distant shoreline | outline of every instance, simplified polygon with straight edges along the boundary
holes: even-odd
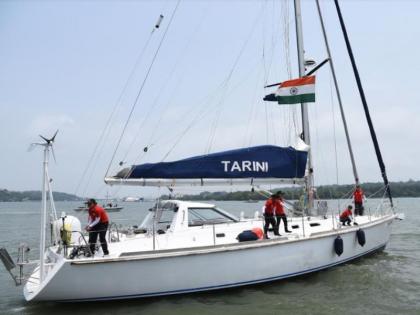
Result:
[[[175,198],[183,200],[204,201],[261,201],[267,198],[255,192],[247,191],[242,191],[228,192],[224,191],[212,192],[205,191],[198,194],[177,196]],[[420,181],[411,180],[404,182],[391,182],[390,187],[393,198],[413,198],[420,197]],[[317,195],[319,199],[346,199],[351,193],[355,185],[325,185],[317,187]],[[41,191],[10,191],[6,189],[0,189],[0,202],[13,202],[36,201],[41,201]],[[383,183],[378,182],[376,183],[367,183],[361,184],[366,196],[370,198],[380,198],[384,193],[384,188]],[[282,190],[285,194],[285,198],[291,200],[298,200],[302,194],[302,188],[286,187],[271,190],[274,191]],[[54,192],[54,201],[83,201],[84,198],[71,194],[60,192]],[[164,195],[160,198],[165,199],[174,198],[174,196]]]
[[[41,201],[42,197],[41,191],[10,191],[6,189],[0,189],[0,202],[14,202],[37,201]],[[80,201],[84,199],[71,194],[60,192],[53,192],[53,196],[55,201]]]

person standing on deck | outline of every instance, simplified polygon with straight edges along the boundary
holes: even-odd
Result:
[[[275,209],[278,202],[279,196],[278,194],[272,194],[268,200],[267,200],[263,209],[265,223],[264,228],[264,238],[268,239],[268,230],[270,225],[272,226],[275,235],[279,235],[278,230],[276,230],[276,225],[277,227],[275,216]]]
[[[364,210],[363,203],[364,197],[364,193],[360,186],[361,185],[356,185],[356,188],[354,192],[353,193],[355,208],[355,215],[363,215]]]
[[[280,235],[279,232],[280,221],[283,220],[285,232],[288,233],[292,233],[288,229],[287,217],[284,211],[283,201],[283,197],[284,195],[282,191],[279,191],[275,194],[278,196],[275,208],[276,223],[275,232],[276,235]]]
[[[87,203],[89,216],[88,217],[88,224],[86,229],[89,233],[89,244],[92,255],[94,254],[96,242],[99,234],[100,241],[104,256],[109,254],[106,238],[106,234],[109,222],[108,216],[106,212],[102,207],[98,206],[95,199],[89,199]]]
[[[340,215],[340,221],[345,227],[346,223],[350,226],[351,224],[352,211],[352,207],[350,204]]]

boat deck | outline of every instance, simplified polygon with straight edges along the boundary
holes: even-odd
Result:
[[[113,231],[113,238],[120,241],[108,243],[110,254],[105,256],[100,248],[93,257],[83,257],[76,258],[72,261],[112,260],[121,257],[127,257],[137,255],[180,251],[218,246],[235,245],[254,242],[239,242],[237,237],[241,232],[255,228],[263,228],[263,222],[261,218],[257,219],[244,219],[239,222],[227,224],[220,224],[191,227],[186,231],[180,231],[173,233],[169,230],[163,234],[157,234],[147,233],[143,234],[125,233],[119,233],[118,237]],[[338,222],[338,218],[334,216],[326,217],[297,217],[289,218],[288,223],[289,229],[292,233],[286,233],[282,222],[280,226],[280,236],[276,236],[272,231],[267,232],[269,239],[259,240],[255,242],[285,241],[286,242],[296,240],[305,239],[319,235],[327,234],[338,230],[344,232],[357,229],[370,223],[384,218],[384,216],[357,216],[351,226],[343,226]]]

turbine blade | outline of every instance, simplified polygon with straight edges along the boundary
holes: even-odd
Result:
[[[56,136],[59,130],[57,129],[54,135],[50,140],[52,142],[54,142]]]
[[[48,143],[49,143],[49,140],[41,135],[39,135],[40,137]]]
[[[55,153],[54,148],[55,147],[51,146],[51,150],[53,158],[55,163],[57,163]]]

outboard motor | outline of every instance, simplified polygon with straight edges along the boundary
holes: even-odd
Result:
[[[339,257],[343,252],[343,241],[341,237],[339,236],[338,235],[334,241],[334,248],[335,252]]]
[[[366,241],[365,232],[361,229],[359,229],[356,233],[357,238],[359,245],[363,247],[365,245]]]

